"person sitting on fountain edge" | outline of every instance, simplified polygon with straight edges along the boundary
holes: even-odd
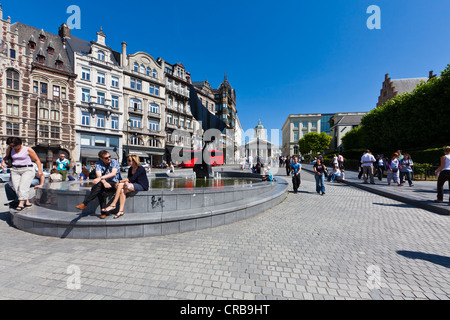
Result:
[[[95,167],[96,178],[92,182],[93,186],[87,198],[81,204],[76,206],[77,209],[83,210],[87,207],[88,203],[95,199],[97,196],[101,209],[105,208],[105,196],[115,194],[116,188],[116,184],[121,180],[120,175],[120,169],[118,161],[115,159],[111,159],[111,156],[107,150],[103,150],[98,153],[99,161],[96,162]],[[103,212],[100,217],[102,219],[106,218],[106,214]]]

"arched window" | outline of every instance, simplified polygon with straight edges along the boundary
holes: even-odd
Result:
[[[138,72],[139,70],[139,64],[136,62],[134,62],[133,69],[134,71]]]
[[[7,75],[7,88],[10,89],[19,90],[19,73],[16,71],[12,69],[8,69],[6,73]]]
[[[153,69],[152,73],[152,77],[157,78],[157,73],[156,69]]]
[[[130,100],[130,108],[131,108],[135,110],[142,110],[142,108],[141,101],[137,99],[135,99],[134,98]]]
[[[102,61],[105,61],[105,53],[103,51],[99,50],[97,56],[98,59]]]
[[[149,67],[147,67],[147,76],[151,76],[152,74],[152,69]]]
[[[140,65],[140,73],[145,74],[145,70],[146,70],[144,65]]]

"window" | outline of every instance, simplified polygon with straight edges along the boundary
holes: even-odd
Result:
[[[186,119],[186,128],[189,128],[187,129],[191,128],[191,120],[190,119]]]
[[[111,129],[118,130],[119,128],[119,118],[117,117],[111,117]]]
[[[302,123],[302,127],[304,128],[308,128],[308,122],[307,121],[303,121]]]
[[[55,63],[56,68],[61,70],[62,68],[63,70],[63,62],[59,60],[58,59]]]
[[[106,144],[107,138],[103,136],[95,136],[94,139],[94,145],[100,147],[106,147]]]
[[[117,88],[119,87],[119,78],[117,77],[112,76],[111,81],[111,86]]]
[[[299,126],[299,123],[297,122],[293,124],[295,129],[296,127],[298,130]]]
[[[62,87],[61,90],[61,97],[62,99],[66,99],[66,87]]]
[[[178,117],[176,116],[174,116],[174,120],[173,124],[178,126]]]
[[[49,138],[49,130],[48,126],[44,125],[39,125],[39,137],[44,138]]]
[[[154,131],[159,131],[159,121],[153,120],[149,120],[149,130]]]
[[[60,112],[56,110],[52,110],[51,113],[51,120],[56,121],[60,121]]]
[[[88,102],[89,104],[90,100],[90,90],[88,89],[82,89],[82,101],[84,102]]]
[[[141,73],[145,74],[145,70],[146,70],[144,65],[141,65],[140,67],[140,71],[139,69],[140,73]]]
[[[97,83],[101,84],[105,84],[105,74],[103,73],[98,72],[97,77]]]
[[[147,76],[151,76],[152,74],[152,69],[149,67],[147,67]]]
[[[86,126],[90,126],[90,114],[87,112],[82,112],[81,119],[81,121],[82,125]]]
[[[15,59],[16,57],[16,51],[14,49],[10,49],[10,57],[11,59]]]
[[[59,86],[55,86],[54,84],[53,89],[53,97],[55,98],[59,98],[60,96],[60,88]]]
[[[91,144],[91,136],[87,135],[81,135],[81,139],[80,143],[81,145],[85,145],[90,146]]]
[[[101,128],[105,128],[105,122],[106,124],[105,116],[103,115],[97,115],[97,127]]]
[[[6,132],[8,136],[19,136],[19,125],[20,124],[16,123],[7,122],[6,125]]]
[[[160,88],[159,86],[155,86],[155,95],[158,96],[159,96]]]
[[[34,41],[30,40],[29,43],[29,48],[33,50],[36,48],[36,43]]]
[[[134,136],[130,137],[130,144],[133,145],[142,145],[142,139],[138,137]]]
[[[154,94],[155,90],[155,86],[151,84],[149,86],[149,92],[150,94]]]
[[[112,147],[119,147],[119,138],[115,138],[111,137],[109,139],[109,146]]]
[[[117,96],[111,96],[111,107],[114,108],[119,108],[119,97]]]
[[[167,123],[172,124],[172,114],[167,114]]]
[[[38,94],[39,92],[39,82],[37,81],[33,81],[33,93]]]
[[[150,138],[149,141],[149,146],[152,147],[158,147],[158,140],[154,138]]]
[[[82,68],[82,77],[80,77],[84,80],[86,80],[90,81],[90,70],[85,68]]]
[[[45,42],[46,37],[44,36],[46,35],[41,34],[40,33],[39,38],[41,42]]]
[[[317,128],[317,122],[311,122],[311,127],[313,128]]]
[[[102,61],[105,61],[105,53],[102,51],[98,51],[97,56],[98,59]]]
[[[171,97],[169,97],[168,100],[168,105],[171,106],[173,105],[173,101]]]
[[[14,70],[8,69],[7,72],[7,88],[10,89],[19,90],[19,74],[18,72]]]
[[[185,119],[184,118],[180,118],[180,127],[183,128],[184,127]]]
[[[47,95],[48,89],[48,84],[44,82],[41,82],[40,84],[40,88],[41,94]]]
[[[130,86],[133,90],[134,89],[141,91],[142,89],[142,81],[140,80],[136,80],[138,79],[131,78],[130,82]]]
[[[61,128],[52,126],[51,129],[51,138],[54,139],[60,139],[60,129]]]
[[[99,92],[97,92],[97,103],[103,105],[105,104],[105,93]]]
[[[141,128],[141,120],[142,122],[141,118],[135,117],[130,117],[129,119],[130,127],[137,128]]]
[[[131,99],[130,102],[130,108],[131,108],[137,111],[137,110],[141,110],[142,109],[141,106],[141,101],[137,99]]]
[[[7,96],[7,114],[10,115],[18,116],[19,114],[19,97],[11,96]]]
[[[294,135],[293,135],[294,137],[294,141],[298,141],[299,139],[299,132],[298,131],[294,131]]]
[[[48,47],[47,51],[49,55],[53,55],[54,53],[54,48],[50,47]]]
[[[39,111],[39,115],[40,119],[49,119],[49,110],[45,108],[40,108]]]
[[[133,66],[133,70],[137,72],[139,71],[139,64],[136,62],[134,62]]]
[[[156,69],[153,69],[152,73],[152,77],[155,78],[157,78],[157,73]]]
[[[154,103],[150,103],[149,106],[149,112],[159,114],[159,107],[158,105]]]
[[[45,61],[45,57],[42,55],[38,54],[36,58],[38,62],[39,63],[43,64]]]

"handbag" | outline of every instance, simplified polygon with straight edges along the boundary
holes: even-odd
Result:
[[[3,159],[4,163],[6,164],[7,168],[11,168],[12,166],[12,162],[11,151],[10,148],[7,152],[7,154]]]

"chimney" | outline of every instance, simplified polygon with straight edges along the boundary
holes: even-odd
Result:
[[[385,74],[385,80],[386,82],[389,78],[389,74]]]
[[[70,38],[71,36],[71,30],[69,26],[67,24],[63,23],[59,28],[58,30],[58,34],[62,41],[65,48],[66,43],[66,39]]]
[[[433,70],[429,71],[429,79],[435,78],[436,76],[437,75],[433,74]]]
[[[127,44],[126,42],[122,42],[122,46],[121,63],[122,67],[126,67],[127,65],[127,50],[126,52],[127,48]]]

